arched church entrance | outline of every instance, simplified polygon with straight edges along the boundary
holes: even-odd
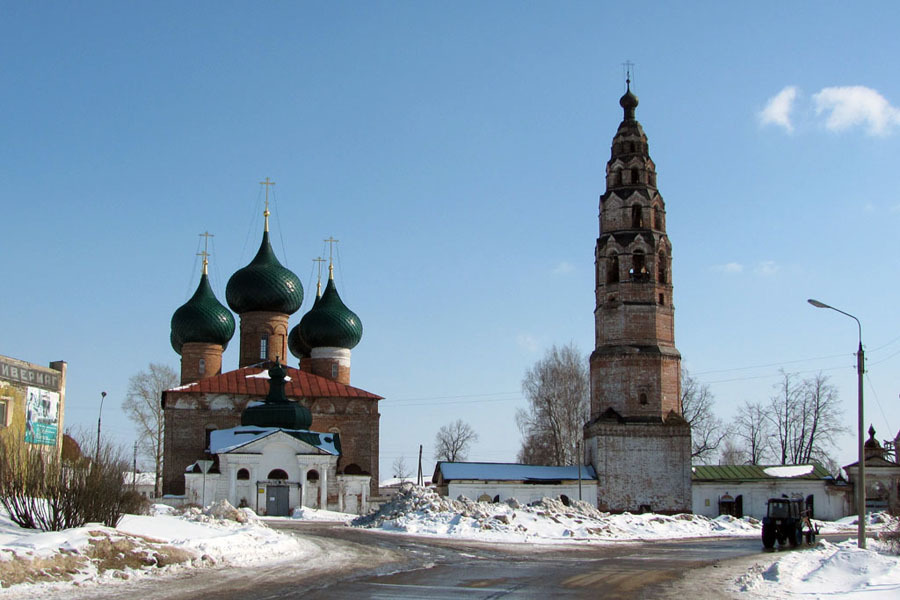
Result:
[[[289,486],[287,482],[288,477],[286,472],[281,469],[274,469],[269,473],[267,478],[269,482],[266,487],[266,514],[270,516],[288,516],[290,512],[289,497]]]

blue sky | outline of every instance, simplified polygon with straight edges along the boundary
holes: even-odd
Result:
[[[807,377],[821,370],[839,387],[849,427],[856,423],[855,322],[805,303],[811,296],[859,316],[868,353],[867,418],[885,439],[900,429],[900,319],[890,300],[899,296],[897,243],[900,80],[896,75],[898,7],[895,3],[761,3],[463,2],[451,3],[12,3],[0,4],[0,189],[3,211],[2,354],[33,362],[69,361],[66,426],[91,431],[105,390],[103,433],[130,447],[134,429],[118,409],[130,376],[155,361],[179,365],[168,341],[170,315],[197,288],[199,232],[213,232],[211,281],[221,300],[228,277],[252,258],[262,230],[262,178],[276,180],[271,230],[276,253],[306,285],[305,313],[314,294],[313,262],[329,235],[340,240],[337,279],[343,299],[363,320],[364,337],[353,353],[352,384],[380,394],[382,475],[399,455],[412,465],[421,442],[429,472],[436,429],[457,418],[467,419],[481,436],[471,460],[512,461],[520,444],[513,413],[523,405],[520,378],[550,345],[573,342],[587,355],[593,346],[593,251],[610,142],[621,118],[622,62],[635,62],[634,90],[642,101],[636,113],[648,134],[672,243],[677,345],[689,370],[712,388],[720,416],[728,419],[743,400],[767,400],[781,367]],[[854,436],[846,436],[836,454],[844,465],[855,458]],[[237,367],[236,339],[226,353],[225,368]]]

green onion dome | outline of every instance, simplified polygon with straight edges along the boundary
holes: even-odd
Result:
[[[302,284],[295,274],[280,264],[273,251],[269,242],[268,231],[265,230],[260,248],[254,259],[246,266],[233,274],[226,287],[226,299],[229,306],[238,314],[256,311],[268,311],[289,314],[296,312],[301,306],[303,298]]]
[[[332,347],[351,349],[358,344],[362,336],[362,325],[358,316],[344,305],[337,292],[333,277],[330,277],[322,296],[308,313],[301,319],[299,326],[301,339],[311,348]]]
[[[180,355],[184,344],[194,342],[220,344],[225,348],[235,332],[235,321],[231,312],[217,300],[210,286],[207,274],[203,272],[198,288],[192,297],[183,305],[176,310],[171,320],[171,328],[170,339],[173,349]]]
[[[308,358],[311,354],[311,348],[302,337],[300,333],[300,323],[296,324],[289,333],[288,340],[288,348],[292,355],[299,359]],[[313,304],[314,309],[321,297],[321,285],[319,281],[317,284],[317,294]]]

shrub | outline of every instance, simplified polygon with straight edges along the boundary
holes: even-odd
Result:
[[[16,431],[7,431],[0,439],[0,501],[14,522],[23,527],[52,531],[81,526],[88,522],[100,522],[113,528],[122,516],[127,498],[122,473],[128,468],[119,451],[109,446],[102,447],[94,453],[94,459],[81,457],[74,460],[61,460],[54,448],[25,443]]]

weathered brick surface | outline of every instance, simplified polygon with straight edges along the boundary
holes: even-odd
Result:
[[[275,312],[258,311],[240,314],[240,351],[239,368],[260,363],[264,360],[275,362],[276,358],[283,364],[287,364],[288,351],[287,344],[289,315]],[[265,358],[261,358],[261,338],[268,335],[267,350]]]
[[[222,356],[224,349],[221,345],[215,344],[190,342],[183,344],[181,358],[181,385],[196,381],[202,378],[220,374],[222,367]],[[205,362],[203,371],[200,370],[201,360]]]
[[[691,512],[691,452],[690,429],[686,424],[670,425],[662,423],[594,423],[586,428],[587,449],[589,460],[599,475],[598,490],[598,508],[614,512],[638,512],[645,510],[662,513],[674,513]]]
[[[666,206],[656,187],[656,171],[642,127],[633,117],[637,99],[626,94],[622,99],[625,116],[613,140],[611,157],[607,165],[607,191],[601,196],[600,231],[595,250],[595,349],[590,358],[591,398],[591,420],[584,430],[588,455],[600,478],[599,502],[602,510],[633,511],[645,507],[661,512],[690,511],[690,428],[681,417],[680,354],[675,346],[672,271],[672,246],[666,234]]]

